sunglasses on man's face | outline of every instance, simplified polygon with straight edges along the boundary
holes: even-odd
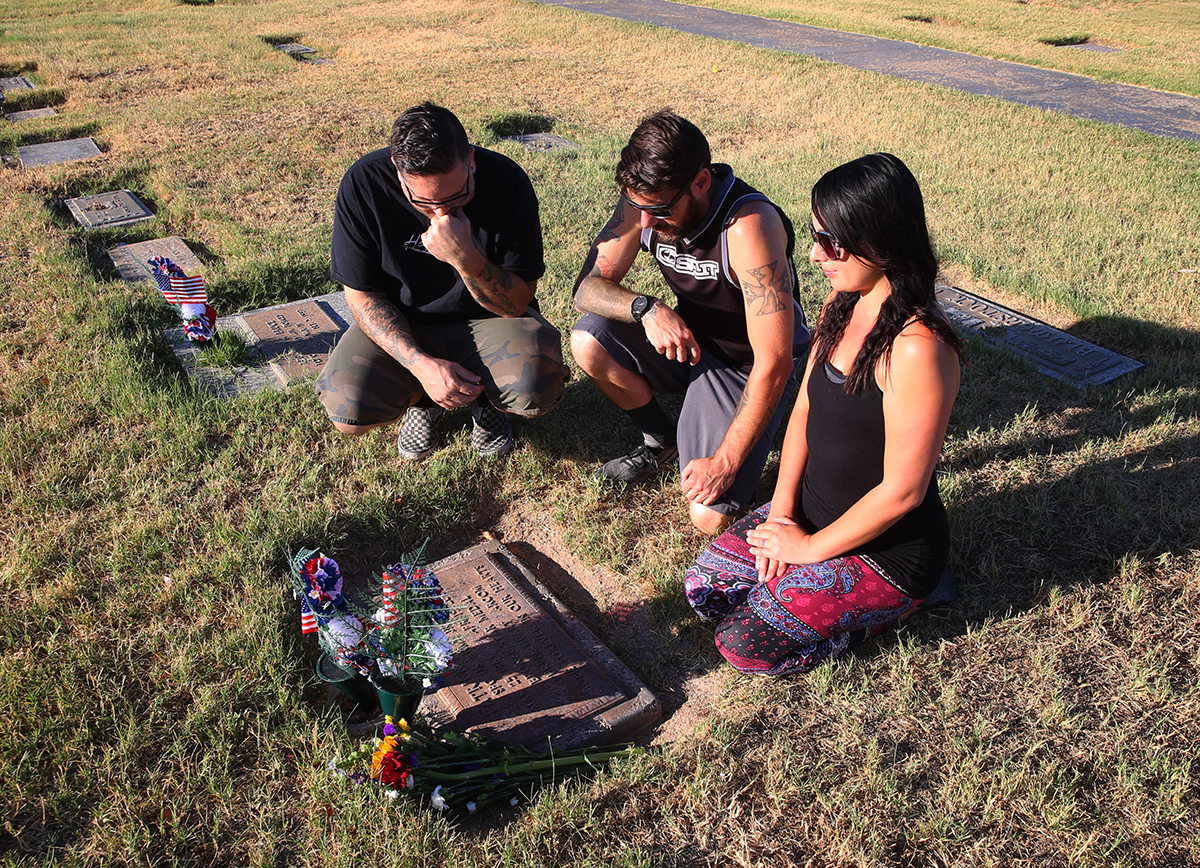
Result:
[[[402,176],[400,176],[401,185],[411,204],[416,207],[436,208],[449,208],[461,202],[467,198],[470,191],[471,173],[468,168],[467,177],[463,187],[459,193],[447,199],[439,200],[420,199],[413,196]]]
[[[656,219],[666,219],[670,217],[674,207],[690,186],[695,178],[695,174],[676,194],[669,203],[663,204],[644,205],[634,202],[627,196],[622,194],[621,198],[632,207]]]
[[[817,243],[826,256],[832,259],[840,259],[844,249],[838,241],[829,232],[822,230],[816,230],[812,222],[810,220],[809,228],[813,241]]]

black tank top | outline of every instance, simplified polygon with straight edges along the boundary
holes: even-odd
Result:
[[[740,288],[729,271],[726,231],[733,215],[750,202],[763,201],[771,205],[780,216],[787,238],[785,265],[793,296],[795,358],[802,355],[809,338],[802,310],[795,298],[797,279],[792,259],[795,245],[795,233],[790,219],[763,194],[736,177],[728,165],[715,164],[710,168],[716,188],[710,209],[691,237],[668,241],[651,228],[642,229],[640,246],[654,256],[667,283],[677,297],[677,311],[691,330],[704,351],[711,353],[731,367],[749,370],[754,360],[747,329],[745,302]]]
[[[843,391],[845,377],[827,363],[823,369],[814,369],[808,384],[809,411],[806,428],[808,459],[802,483],[803,514],[814,530],[825,528],[883,480],[884,426],[882,394],[873,376],[860,395],[848,395]],[[921,599],[934,589],[946,566],[949,552],[949,528],[945,510],[937,491],[936,478],[931,479],[922,503],[877,537],[854,551],[872,561],[902,591]]]

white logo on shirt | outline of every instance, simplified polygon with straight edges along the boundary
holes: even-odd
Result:
[[[428,253],[423,244],[422,236],[419,234],[413,236],[403,244],[402,248],[407,251],[414,251]]]
[[[678,252],[674,247],[660,243],[656,247],[656,258],[664,265],[680,274],[687,275],[699,280],[717,279],[719,272],[719,264],[715,261],[698,259],[689,254]]]

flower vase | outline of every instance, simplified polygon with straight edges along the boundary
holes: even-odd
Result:
[[[319,678],[326,683],[331,684],[345,697],[357,705],[360,710],[367,711],[373,708],[378,698],[374,687],[367,678],[355,672],[348,671],[337,664],[332,656],[322,652],[317,663],[317,673]]]
[[[404,680],[379,674],[372,674],[370,681],[374,686],[384,715],[389,715],[395,720],[412,720],[424,694],[425,690],[420,681]]]

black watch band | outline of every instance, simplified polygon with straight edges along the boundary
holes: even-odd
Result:
[[[645,315],[650,312],[654,305],[658,300],[657,298],[644,295],[639,295],[633,301],[631,305],[631,315],[636,322],[641,323]]]

